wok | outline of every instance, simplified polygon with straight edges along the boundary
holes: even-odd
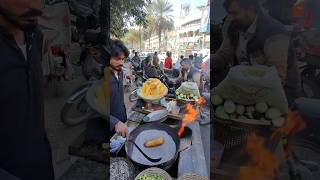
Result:
[[[143,150],[145,154],[152,158],[157,158],[161,157],[161,161],[155,163],[147,160],[137,149],[132,143],[126,143],[125,148],[127,156],[137,165],[143,168],[152,167],[158,167],[162,169],[167,170],[173,165],[177,158],[179,153],[180,139],[178,136],[177,130],[167,125],[158,123],[147,123],[149,124],[144,124],[138,127],[131,132],[128,138],[133,141]],[[151,148],[147,148],[143,145],[145,141],[161,136],[165,139],[165,143],[157,147]],[[148,136],[145,134],[149,132]]]

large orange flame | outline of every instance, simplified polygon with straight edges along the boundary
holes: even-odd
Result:
[[[272,134],[272,138],[274,138],[278,136],[287,136],[292,135],[306,128],[306,125],[302,117],[299,112],[295,111],[289,111],[286,115],[286,125],[281,128],[280,128],[277,130]]]
[[[200,96],[197,100],[196,103],[201,106],[205,105],[206,103],[206,101],[204,97]]]
[[[240,174],[237,180],[271,180],[275,179],[278,172],[279,163],[274,155],[271,151],[264,147],[264,141],[266,140],[261,137],[256,136],[255,134],[251,134],[248,138],[246,147],[245,151],[249,154],[250,158],[249,164],[240,168]],[[293,111],[290,110],[286,115],[286,125],[278,129],[272,134],[271,139],[272,140],[279,137],[284,137],[292,135],[306,128],[306,125],[304,121],[299,112]],[[287,153],[289,152],[284,152]]]
[[[240,174],[237,180],[271,180],[275,179],[276,176],[278,171],[279,164],[274,154],[268,149],[264,147],[264,144],[265,140],[261,137],[260,137],[253,133],[248,136],[248,139],[247,144],[245,149],[247,153],[248,153],[250,157],[250,161],[248,165],[240,167]]]
[[[180,138],[181,136],[184,131],[185,126],[189,123],[195,120],[198,114],[198,113],[194,107],[190,104],[187,104],[186,109],[187,107],[187,113],[184,115],[181,126],[179,129],[178,134]]]

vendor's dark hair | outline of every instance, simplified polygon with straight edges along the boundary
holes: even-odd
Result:
[[[254,8],[254,10],[258,11],[260,10],[259,1],[260,0],[225,0],[224,5],[225,10],[228,11],[229,7],[230,7],[231,3],[236,1],[239,5],[241,7],[246,9],[250,8]]]
[[[129,55],[129,51],[122,41],[118,40],[109,40],[107,41],[106,42],[105,49],[103,57],[107,58],[106,59],[106,65],[109,66],[110,64],[111,57],[117,57],[122,53],[124,53],[126,59]]]

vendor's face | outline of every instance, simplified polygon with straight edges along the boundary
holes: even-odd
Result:
[[[240,7],[237,1],[232,1],[230,5],[227,11],[228,11],[230,18],[231,16],[232,22],[235,28],[239,28],[243,30],[247,29],[250,25],[251,23],[249,19],[251,19],[250,17],[252,13],[249,11],[253,11],[251,9],[247,9]]]
[[[35,28],[37,25],[37,18],[42,15],[43,1],[44,0],[0,0],[0,9],[1,13],[0,17],[4,17],[2,18],[15,26],[17,26],[23,30]]]
[[[125,53],[120,53],[120,55],[116,57],[111,57],[110,61],[110,65],[112,69],[117,71],[121,71],[122,68],[125,60],[126,58],[124,54]]]

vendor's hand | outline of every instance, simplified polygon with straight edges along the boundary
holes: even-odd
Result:
[[[122,137],[128,137],[128,126],[122,122],[120,121],[115,125],[115,129],[117,133],[122,135]]]

